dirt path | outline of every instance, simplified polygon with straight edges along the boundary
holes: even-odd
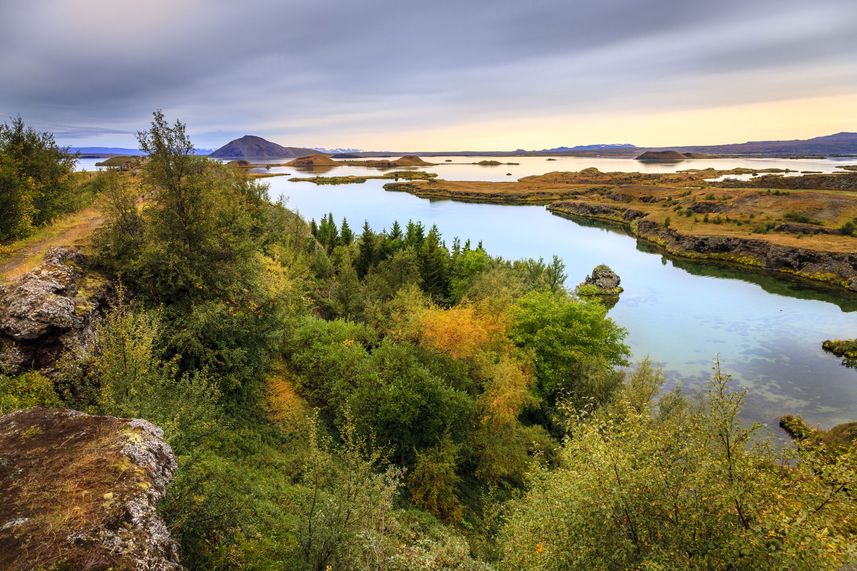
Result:
[[[51,248],[59,246],[85,246],[89,241],[94,230],[98,228],[103,222],[103,215],[96,206],[92,206],[73,213],[45,228],[38,230],[34,235],[5,247],[0,247],[0,282],[8,282],[13,280],[35,267],[42,259],[45,253]]]

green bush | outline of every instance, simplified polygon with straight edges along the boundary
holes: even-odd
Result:
[[[814,448],[779,449],[759,441],[754,428],[743,427],[738,417],[745,393],[733,391],[717,367],[701,409],[673,399],[663,399],[659,407],[651,399],[660,380],[647,371],[647,379],[628,386],[615,404],[591,417],[573,416],[570,436],[561,453],[559,468],[535,470],[526,495],[513,503],[499,540],[503,553],[501,569],[775,569],[838,569],[853,562],[853,499],[846,490],[855,483],[854,457],[840,458],[828,465]]]
[[[26,126],[21,118],[17,117],[10,123],[0,124],[0,223],[0,245],[27,236],[36,228],[52,221],[57,217],[81,207],[79,187],[73,182],[72,175],[76,159],[56,144],[52,134],[38,132]]]
[[[15,410],[37,406],[60,406],[60,400],[55,392],[53,382],[49,379],[37,372],[29,372],[14,376],[0,375],[0,415]]]

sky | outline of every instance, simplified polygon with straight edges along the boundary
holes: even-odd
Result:
[[[804,138],[857,129],[857,0],[439,0],[416,2],[405,0],[180,0],[0,0],[0,122],[18,114],[38,129],[52,131],[62,145],[136,147],[134,133],[146,127],[155,108],[185,122],[197,147],[216,148],[239,136],[252,133],[288,146],[385,150],[490,150],[535,149],[601,143],[631,143],[642,147]]]

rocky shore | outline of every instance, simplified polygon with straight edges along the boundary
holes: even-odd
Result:
[[[698,235],[685,234],[653,220],[643,219],[645,213],[627,208],[567,201],[550,204],[547,210],[559,215],[599,220],[623,225],[636,237],[656,244],[672,255],[700,259],[720,260],[790,274],[804,278],[833,284],[857,292],[857,253],[827,252],[812,249],[778,245],[760,238],[748,238],[736,236]]]

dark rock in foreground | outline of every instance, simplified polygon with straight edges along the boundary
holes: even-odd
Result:
[[[163,431],[147,421],[88,415],[72,410],[33,408],[0,416],[0,568],[7,570],[54,569],[124,569],[169,571],[181,569],[178,550],[156,508],[176,470],[176,459],[170,447],[163,440]]]

